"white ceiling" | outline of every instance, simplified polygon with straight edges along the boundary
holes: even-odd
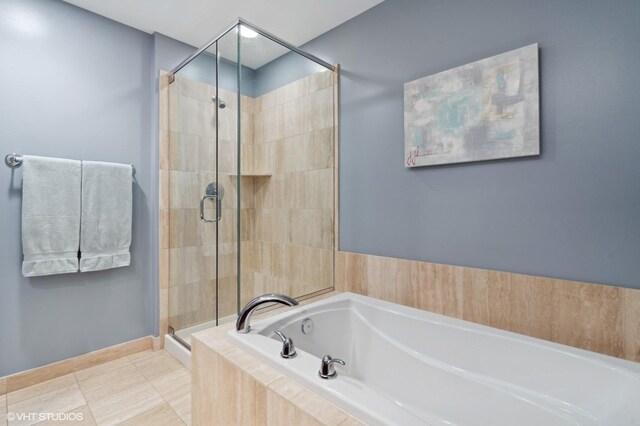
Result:
[[[200,47],[233,22],[236,18],[241,17],[296,46],[303,44],[358,15],[384,0],[110,0],[106,1],[86,0],[64,0],[67,2],[148,33],[158,32],[196,47]],[[282,50],[273,45],[273,51],[268,47],[274,43],[264,43],[265,47],[260,58],[253,58],[244,64],[254,69],[282,54]]]

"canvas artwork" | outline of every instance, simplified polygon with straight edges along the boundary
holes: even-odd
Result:
[[[413,167],[540,155],[539,130],[538,44],[528,46],[406,83],[404,89],[405,161],[405,167]]]

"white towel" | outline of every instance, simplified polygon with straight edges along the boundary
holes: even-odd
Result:
[[[80,228],[81,165],[79,161],[31,156],[24,156],[23,169],[22,226],[22,236],[24,260],[21,273],[26,277],[78,272],[78,255]]]
[[[80,272],[94,271],[127,266],[131,263],[129,250],[131,242],[132,216],[132,165],[84,161],[82,165],[82,204],[80,250],[81,254],[80,265]]]

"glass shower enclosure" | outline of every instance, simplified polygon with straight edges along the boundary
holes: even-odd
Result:
[[[242,20],[238,21],[188,58],[169,74],[168,129],[168,244],[168,333],[184,346],[189,347],[192,333],[234,320],[242,306],[252,298],[265,293],[280,293],[299,298],[333,289],[336,228],[336,101],[337,68]]]

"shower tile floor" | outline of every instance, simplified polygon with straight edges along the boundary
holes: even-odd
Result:
[[[191,425],[191,372],[185,368],[174,358],[163,350],[157,351],[145,351],[102,364],[4,395],[0,397],[0,425],[132,425]],[[67,421],[40,421],[39,413],[66,413]],[[15,418],[17,413],[34,413],[31,420]],[[73,420],[81,415],[83,421]]]

